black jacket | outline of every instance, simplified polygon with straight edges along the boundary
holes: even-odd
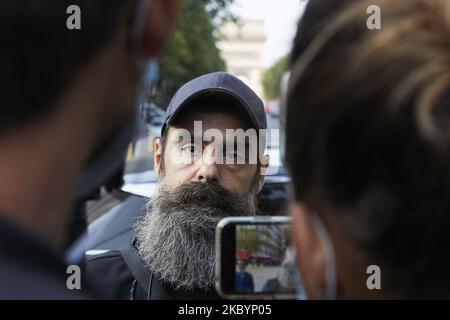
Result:
[[[89,282],[97,292],[107,299],[118,300],[174,300],[221,299],[213,287],[207,292],[199,290],[190,291],[180,290],[175,290],[156,277],[148,268],[140,258],[132,245],[130,245],[125,248],[120,250],[113,250],[97,255],[87,256],[86,260],[87,264],[87,275]]]
[[[45,243],[21,230],[17,227],[5,221],[0,220],[0,300],[8,299],[24,299],[28,300],[43,299],[59,300],[91,298],[87,295],[87,290],[82,286],[81,290],[69,290],[66,284],[68,276],[67,271],[67,267],[58,254],[52,251]]]

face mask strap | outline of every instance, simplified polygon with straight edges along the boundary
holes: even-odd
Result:
[[[142,78],[137,87],[136,96],[136,110],[134,114],[115,134],[108,142],[97,151],[97,155],[91,160],[88,166],[82,175],[79,182],[77,200],[82,201],[87,199],[110,177],[123,165],[128,145],[131,140],[135,137],[136,131],[136,124],[138,120],[138,110],[143,85],[144,71],[148,66],[149,61],[144,61],[136,56],[136,67],[138,72]],[[137,55],[143,39],[146,16],[153,0],[138,0],[136,8],[135,18],[132,25],[131,35],[132,45]]]
[[[312,211],[311,214],[311,221],[323,245],[325,258],[325,285],[324,300],[332,300],[336,299],[337,287],[337,283],[335,259],[335,254],[333,245],[328,232],[325,227],[321,219],[318,214]]]
[[[295,290],[297,300],[306,300],[308,299],[304,286],[303,286],[301,273],[297,265],[297,262],[295,249],[291,249],[288,253],[288,265],[289,271],[293,276],[293,286]]]
[[[155,59],[145,59],[141,56],[141,52],[145,29],[146,18],[150,8],[153,0],[138,0],[136,7],[136,11],[134,16],[134,20],[132,25],[131,36],[131,40],[132,48],[134,52],[135,56],[135,67],[138,74],[142,76],[139,82],[137,93],[138,101],[141,102],[139,99],[142,90],[144,86],[144,82],[145,72],[149,67]]]
[[[154,75],[158,73],[158,65],[155,58],[143,59],[140,55],[140,51],[142,46],[145,28],[146,19],[153,0],[138,0],[136,8],[135,18],[132,27],[131,35],[132,39],[132,47],[136,55],[135,65],[137,73],[141,76],[137,88],[136,94],[137,108],[136,115],[139,115],[139,107],[144,100],[144,90],[145,86],[149,86],[156,80]],[[152,79],[148,79],[148,75],[153,75]]]
[[[136,12],[134,21],[132,27],[132,34],[131,32],[132,40],[133,49],[138,50],[140,47],[143,39],[146,16],[153,0],[138,0],[138,3],[136,7]]]

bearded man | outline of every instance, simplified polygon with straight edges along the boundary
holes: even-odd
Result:
[[[154,167],[158,179],[155,194],[148,203],[146,214],[136,222],[132,244],[121,250],[88,257],[87,264],[88,277],[105,296],[111,299],[219,299],[214,287],[215,253],[215,227],[223,217],[253,215],[257,214],[256,197],[264,183],[264,171],[267,167],[267,157],[262,154],[265,148],[265,134],[257,134],[268,127],[263,102],[248,86],[232,75],[222,72],[216,72],[192,80],[178,90],[168,108],[160,139],[155,142]]]

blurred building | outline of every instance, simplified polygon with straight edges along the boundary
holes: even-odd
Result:
[[[263,92],[262,79],[264,70],[262,53],[266,38],[264,30],[264,22],[257,20],[240,20],[236,22],[228,22],[221,26],[218,45],[222,57],[225,61],[229,72],[242,80],[248,85],[261,97],[263,97]]]
[[[258,239],[258,244],[257,255],[270,257],[273,258],[280,258],[280,263],[286,249],[289,244],[286,237],[288,233],[288,229],[284,226],[273,226],[269,227],[265,226],[259,226]]]

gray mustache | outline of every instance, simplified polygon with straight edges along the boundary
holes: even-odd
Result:
[[[203,208],[211,213],[216,213],[217,217],[241,215],[252,215],[256,209],[254,205],[254,199],[246,199],[235,195],[231,192],[227,190],[217,183],[211,182],[204,183],[198,182],[191,182],[180,185],[172,190],[163,190],[164,198],[163,205],[173,210],[192,211],[194,208],[200,210]]]

